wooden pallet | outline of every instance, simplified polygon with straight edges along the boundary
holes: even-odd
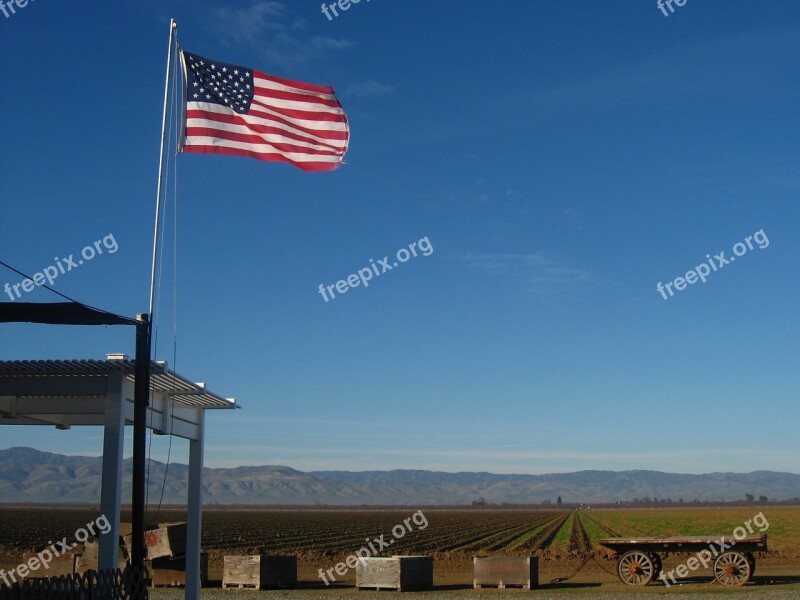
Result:
[[[375,590],[376,592],[380,592],[385,590],[388,592],[398,592],[403,591],[398,587],[391,587],[393,588],[383,586],[371,585],[360,585],[355,588],[358,590]]]
[[[252,589],[259,590],[259,585],[254,583],[222,583],[222,589]]]
[[[361,585],[356,587],[357,590],[365,589],[369,589],[377,591],[384,591],[382,590],[391,591],[395,591],[399,592],[402,591],[400,586],[396,586],[392,587],[388,586],[372,585]]]
[[[482,589],[486,588],[499,589],[504,589],[515,588],[531,590],[531,584],[529,580],[527,583],[522,584],[518,583],[505,583],[501,581],[495,584],[479,583],[476,581],[474,584],[474,589]]]

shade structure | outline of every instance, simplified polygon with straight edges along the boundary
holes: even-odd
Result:
[[[9,302],[0,302],[0,322],[25,322],[49,324],[84,325],[137,325],[136,321],[132,319],[75,302],[41,303]]]
[[[108,355],[106,360],[32,360],[0,361],[0,425],[53,426],[61,430],[77,426],[104,426],[104,435],[101,510],[112,526],[100,539],[100,569],[116,568],[121,504],[124,427],[133,423],[136,362],[123,355]],[[222,397],[208,390],[204,383],[196,383],[170,370],[165,362],[155,361],[151,363],[150,387],[151,397],[147,412],[147,427],[157,434],[172,435],[189,440],[188,524],[186,546],[186,599],[199,599],[200,565],[200,544],[202,524],[202,486],[203,448],[206,410],[238,408],[235,399]]]

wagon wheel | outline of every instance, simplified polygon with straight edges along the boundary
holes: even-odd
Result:
[[[655,579],[661,574],[663,567],[662,560],[659,554],[653,552],[648,554],[653,562],[654,568],[654,572],[653,579]]]
[[[630,586],[645,586],[653,580],[656,574],[654,561],[647,553],[637,550],[632,550],[622,555],[618,562],[617,568],[620,579],[626,584]]]
[[[754,557],[751,552],[746,552],[745,555],[750,565],[750,571],[751,569],[750,576],[748,581],[753,581],[754,577],[756,562]]]
[[[720,555],[716,560],[714,564],[714,573],[715,577],[721,584],[729,586],[742,586],[749,580],[752,574],[752,570],[750,562],[744,553],[733,551],[727,551]]]

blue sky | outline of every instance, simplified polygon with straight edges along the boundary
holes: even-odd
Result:
[[[800,11],[794,1],[689,1],[666,18],[652,1],[468,2],[364,0],[329,22],[317,1],[268,2],[146,1],[119,3],[35,1],[0,22],[6,99],[0,113],[1,259],[30,274],[111,234],[118,247],[57,278],[54,288],[89,304],[130,316],[147,308],[161,109],[169,17],[178,19],[180,44],[188,51],[283,77],[334,86],[351,123],[348,163],[333,173],[310,174],[285,165],[234,157],[184,154],[177,159],[177,211],[171,176],[156,355],[219,394],[236,397],[244,410],[210,415],[206,465],[282,464],[304,470],[393,468],[532,473],[594,469],[653,469],[676,472],[776,470],[800,472],[798,380],[798,238],[800,175],[799,66]],[[0,328],[0,359],[101,358],[108,352],[134,353],[132,332],[124,328],[69,328],[26,324]],[[71,454],[100,454],[101,429],[5,428],[0,447],[24,445]],[[434,250],[326,303],[317,291],[427,235]],[[656,289],[739,242],[761,230],[769,242],[665,300]],[[23,294],[26,301],[59,300],[43,289]],[[176,442],[171,459],[186,462],[186,443]],[[155,438],[152,456],[164,457],[167,440]],[[22,278],[3,268],[0,286]]]

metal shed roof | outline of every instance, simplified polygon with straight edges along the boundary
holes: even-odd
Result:
[[[109,360],[34,360],[0,361],[0,425],[53,425],[64,430],[73,426],[102,426],[106,421],[106,414],[110,406],[119,405],[123,411],[125,424],[133,424],[135,379],[135,362],[123,355],[109,355]],[[202,413],[208,409],[239,409],[235,399],[222,397],[208,390],[203,383],[195,383],[169,370],[165,362],[151,362],[150,401],[147,410],[147,427],[158,434],[175,435],[189,439],[198,439],[201,433]]]
[[[0,361],[0,396],[35,397],[98,397],[104,395],[95,393],[95,387],[88,385],[84,387],[85,393],[37,393],[44,390],[43,386],[24,385],[25,378],[57,378],[70,377],[81,378],[104,377],[113,374],[119,374],[132,384],[135,382],[135,361],[125,358],[115,358],[107,360],[34,360]],[[238,408],[235,399],[222,397],[206,389],[205,384],[192,382],[170,370],[163,361],[152,361],[151,366],[151,388],[153,392],[163,392],[180,404],[208,409],[223,409]],[[69,385],[69,392],[80,392],[82,386]]]

